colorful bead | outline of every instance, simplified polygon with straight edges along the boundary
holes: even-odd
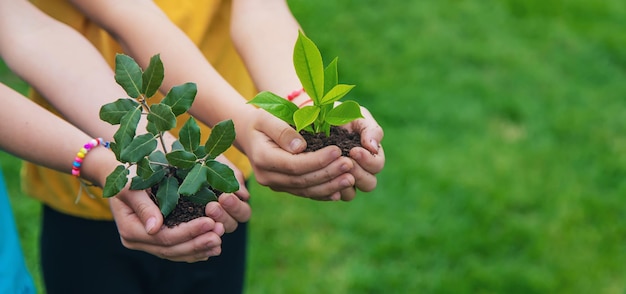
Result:
[[[302,87],[301,89],[296,90],[290,93],[287,97],[288,101],[292,101],[300,95],[305,91]]]
[[[93,148],[99,145],[103,145],[105,148],[109,148],[110,143],[105,141],[101,138],[95,138],[97,139],[92,139],[83,146],[76,155],[76,156],[72,164],[72,168],[71,173],[73,176],[80,177],[80,169],[82,165],[83,160],[88,152]]]

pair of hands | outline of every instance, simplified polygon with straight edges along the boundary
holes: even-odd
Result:
[[[340,148],[336,146],[329,146],[314,152],[301,153],[306,147],[306,143],[303,139],[292,127],[263,110],[257,109],[251,124],[246,131],[246,139],[251,142],[244,146],[244,150],[248,156],[252,164],[256,179],[261,185],[267,186],[276,191],[286,192],[315,200],[340,200],[349,201],[355,198],[357,189],[366,192],[373,190],[377,183],[376,174],[382,170],[385,160],[383,149],[379,144],[383,138],[383,131],[366,108],[360,108],[364,117],[344,126],[347,130],[360,133],[362,147],[355,147],[350,152],[350,157],[342,157]]]
[[[357,189],[364,191],[372,191],[377,185],[376,175],[383,168],[385,159],[383,150],[379,144],[383,136],[383,131],[364,107],[361,111],[366,118],[357,120],[345,126],[348,130],[360,133],[364,148],[358,147],[352,149],[349,157],[342,157],[338,147],[330,146],[315,152],[301,153],[307,145],[300,135],[290,126],[261,109],[257,110],[244,134],[247,144],[242,144],[251,162],[258,182],[276,191],[282,191],[319,201],[338,200],[350,201],[355,198]],[[127,248],[144,251],[168,260],[191,262],[206,260],[221,253],[221,235],[235,230],[240,222],[247,222],[251,215],[251,209],[247,201],[250,196],[243,183],[243,175],[226,160],[221,161],[230,165],[239,179],[242,189],[234,194],[222,194],[217,201],[207,204],[205,211],[207,216],[195,219],[171,229],[163,227],[163,218],[158,208],[145,192],[125,190],[109,200],[116,221],[123,245]]]

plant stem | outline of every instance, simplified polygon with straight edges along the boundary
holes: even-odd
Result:
[[[167,153],[168,152],[164,141],[163,136],[164,132],[160,132],[159,136],[159,140],[163,149],[164,153]]]

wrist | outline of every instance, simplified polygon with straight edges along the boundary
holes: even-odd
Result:
[[[90,182],[99,187],[103,187],[106,181],[106,177],[120,164],[117,160],[113,152],[105,148],[95,148],[84,158],[81,170],[80,177]]]

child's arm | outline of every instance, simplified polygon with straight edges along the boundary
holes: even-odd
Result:
[[[283,122],[275,118],[262,115],[263,111],[259,111],[246,103],[245,99],[223,79],[205,58],[196,46],[167,17],[152,1],[144,0],[112,1],[106,0],[70,0],[73,4],[87,16],[112,34],[129,55],[133,56],[142,66],[146,65],[152,55],[159,53],[168,71],[163,84],[164,90],[190,80],[198,85],[198,93],[190,113],[209,126],[226,119],[233,119],[238,136],[235,144],[248,155],[252,163],[256,176],[265,179],[264,183],[276,189],[317,199],[327,199],[332,195],[338,200],[340,191],[353,186],[355,182],[354,176],[347,172],[352,169],[353,163],[350,159],[340,157],[337,147],[330,147],[314,153],[292,155],[302,151],[305,146],[300,135]],[[300,140],[300,144],[291,144],[295,140]]]
[[[247,67],[250,71],[254,81],[259,90],[267,90],[286,97],[289,93],[302,87],[297,77],[293,64],[293,48],[297,38],[300,27],[297,21],[292,14],[285,0],[233,0],[232,33],[233,40]],[[362,108],[365,118],[357,120],[346,127],[361,134],[361,142],[364,148],[354,148],[351,152],[351,157],[356,163],[351,173],[355,176],[357,188],[364,191],[372,191],[377,184],[375,175],[382,170],[385,160],[384,154],[379,144],[383,138],[383,133],[382,129],[367,110]],[[354,197],[354,191],[344,190],[342,194],[342,199],[349,199]],[[304,93],[294,100],[298,106],[309,98]]]
[[[124,245],[129,248],[148,252],[163,258],[179,261],[186,261],[190,262],[204,260],[212,256],[219,255],[221,242],[220,238],[225,229],[223,225],[208,218],[199,219],[170,230],[160,230],[162,217],[158,219],[154,216],[160,216],[160,212],[145,192],[125,190],[118,196],[111,199],[112,210]],[[0,148],[16,156],[47,167],[67,173],[71,172],[72,163],[78,151],[91,137],[2,84],[0,84],[0,115],[5,123],[0,124]],[[113,153],[99,146],[91,149],[85,157],[81,169],[81,177],[97,184],[102,184],[109,171],[113,170],[118,163]],[[149,227],[144,226],[150,217],[154,218]]]
[[[112,139],[115,128],[100,120],[98,114],[100,106],[117,98],[126,96],[114,82],[111,70],[91,44],[73,30],[42,13],[25,0],[7,0],[0,2],[0,54],[8,63],[12,69],[39,90],[64,114],[83,129],[84,133],[7,88],[2,86],[2,105],[0,118],[11,123],[1,125],[2,148],[20,157],[63,172],[69,172],[76,152],[91,137],[85,133]],[[229,213],[223,213],[215,221],[205,218],[171,230],[161,230],[162,214],[145,193],[126,190],[111,200],[113,212],[125,245],[175,260],[205,259],[202,254],[211,254],[215,246],[207,247],[211,242],[202,242],[209,238],[219,238],[224,230],[233,231],[237,221],[246,221],[249,217],[249,205],[241,200],[234,206],[223,208]],[[82,174],[95,184],[103,185],[106,177],[118,163],[111,152],[97,148],[92,151],[84,162]],[[194,247],[195,241],[207,245]],[[88,163],[100,159],[96,165]],[[195,249],[204,250],[200,255]],[[226,224],[226,228],[214,222]]]

